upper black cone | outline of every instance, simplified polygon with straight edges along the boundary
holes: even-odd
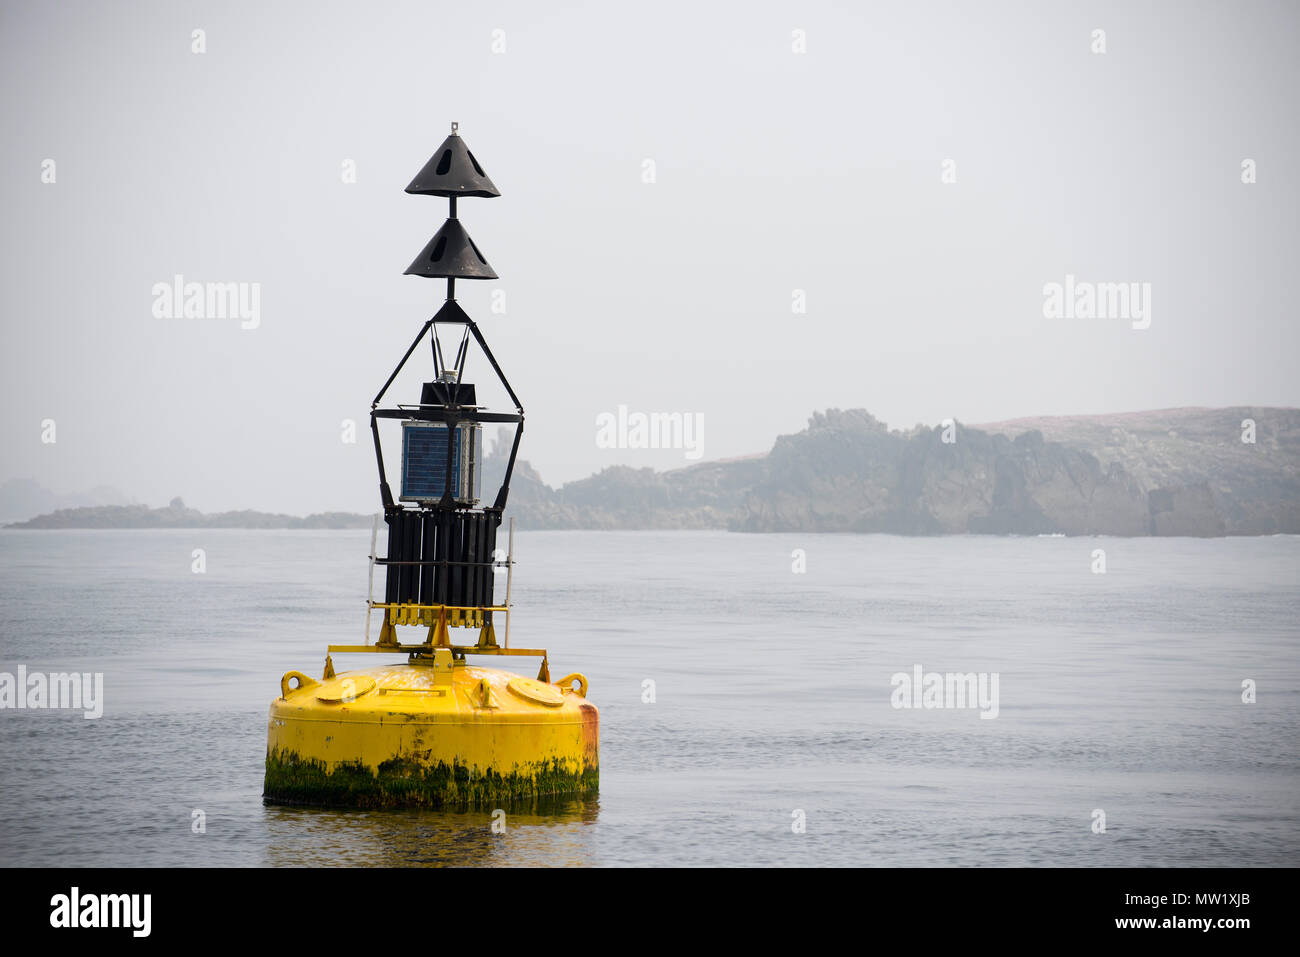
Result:
[[[458,134],[452,133],[444,142],[406,188],[406,193],[447,197],[473,196],[478,197],[498,197],[500,193],[469,150],[464,141]]]
[[[448,219],[403,274],[432,278],[496,279],[497,275],[478,249],[458,219]]]

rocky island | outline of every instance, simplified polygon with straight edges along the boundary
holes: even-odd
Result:
[[[151,508],[145,505],[105,505],[59,509],[23,522],[12,523],[6,527],[45,529],[90,529],[159,528],[330,529],[371,527],[374,516],[339,512],[319,513],[303,517],[249,510],[241,510],[209,514],[187,507],[181,498],[176,497],[165,508]]]
[[[767,455],[704,463],[666,472],[617,466],[553,490],[526,466],[518,470],[510,507],[524,528],[724,528],[736,531],[855,531],[914,535],[951,534],[1181,535],[1204,536],[1300,533],[1300,410],[1250,407],[1216,409],[1189,408],[1111,415],[1026,419],[976,426],[957,422],[892,431],[863,409],[815,413],[804,431],[779,437]]]
[[[516,464],[508,511],[523,529],[726,529],[739,532],[852,531],[916,535],[961,534],[1180,536],[1300,534],[1300,409],[1233,406],[1219,409],[1189,408],[1108,415],[1028,418],[981,425],[952,422],[892,431],[863,409],[816,412],[803,431],[778,437],[770,453],[662,471],[616,466],[554,489],[524,460]],[[204,515],[176,499],[166,508],[120,505],[60,509],[11,528],[369,528],[372,515],[336,512],[299,517],[250,511]],[[500,442],[485,462],[483,488],[500,484],[509,444]]]

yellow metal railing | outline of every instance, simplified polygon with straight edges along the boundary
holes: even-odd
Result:
[[[386,622],[393,625],[430,626],[436,624],[439,614],[446,612],[448,627],[483,627],[485,612],[509,612],[507,605],[493,606],[467,606],[427,605],[407,603],[380,603],[371,601],[369,607],[387,609]]]

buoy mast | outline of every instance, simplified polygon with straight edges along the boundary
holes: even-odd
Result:
[[[388,554],[377,555],[378,518],[372,535],[371,570],[364,645],[329,645],[321,681],[295,671],[285,674],[270,709],[264,799],[278,803],[366,806],[495,806],[508,801],[594,792],[598,785],[598,709],[587,700],[587,678],[577,672],[552,683],[545,649],[510,648],[510,584],[514,567],[513,523],[509,551],[501,563],[496,544],[523,429],[524,410],[480,331],[455,298],[456,280],[498,278],[457,217],[458,199],[501,195],[452,124],[451,133],[406,189],[407,193],[448,198],[450,215],[405,272],[409,275],[446,280],[446,301],[423,326],[372,402],[371,417]],[[490,505],[482,502],[482,427],[486,423],[513,424],[515,432],[501,485]],[[475,386],[464,378],[472,338],[515,406],[513,412],[493,412],[478,404]],[[383,406],[385,395],[428,335],[434,376],[422,384],[419,403]],[[380,420],[401,422],[401,469],[396,498],[390,486],[380,436]],[[537,680],[467,663],[468,655],[541,657]],[[333,656],[338,653],[406,653],[406,663],[335,674]],[[495,576],[504,565],[507,578],[505,604],[495,604]],[[427,628],[422,641],[407,644],[397,637],[401,628]],[[441,336],[448,326],[460,334],[450,363]],[[474,643],[452,643],[452,628],[478,629]],[[373,593],[375,565],[386,570],[382,602]],[[493,616],[505,616],[505,642],[498,644]],[[373,613],[383,616],[377,641],[369,640]]]
[[[446,298],[438,312],[425,323],[372,402],[371,421],[388,542],[387,556],[372,559],[387,570],[384,601],[370,600],[370,608],[384,611],[377,644],[363,646],[374,651],[408,651],[413,658],[429,657],[439,648],[450,649],[457,659],[467,653],[542,656],[539,680],[550,681],[545,650],[508,649],[509,605],[494,605],[494,580],[503,563],[496,560],[496,543],[523,430],[524,409],[477,325],[455,298],[456,279],[484,280],[498,277],[458,218],[459,197],[495,198],[500,194],[452,123],[451,133],[407,187],[406,193],[448,198],[448,217],[404,274],[446,280]],[[490,505],[481,505],[482,427],[484,423],[514,424],[514,436],[501,486]],[[427,335],[430,339],[434,379],[423,384],[419,404],[381,408],[386,392]],[[478,405],[475,386],[463,379],[472,337],[513,403],[514,412],[492,412]],[[402,463],[398,498],[394,498],[387,474],[379,430],[381,418],[402,421]],[[426,626],[429,630],[424,642],[409,645],[398,641],[397,626]],[[453,627],[479,628],[478,640],[472,645],[452,645],[448,629]],[[446,362],[440,327],[460,328],[459,342],[450,363]],[[506,616],[506,643],[498,644],[493,617],[499,611]],[[509,576],[513,570],[513,541],[504,563]],[[360,646],[331,646],[330,652],[360,651]]]

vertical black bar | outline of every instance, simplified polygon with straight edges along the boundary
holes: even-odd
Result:
[[[449,603],[455,606],[464,606],[462,587],[464,566],[459,563],[464,561],[464,525],[462,512],[451,513],[452,525],[452,533],[450,537],[451,553],[450,560],[455,563],[450,566],[450,583],[449,592],[451,596]]]
[[[492,562],[495,556],[496,544],[496,534],[499,517],[489,513],[485,514],[484,529],[485,540],[483,553],[485,561]],[[485,578],[484,585],[481,595],[481,603],[486,606],[494,604],[495,569],[489,565]]]
[[[428,512],[422,514],[422,532],[423,538],[421,552],[421,560],[427,562],[436,561],[436,513]],[[420,604],[436,604],[434,585],[434,567],[431,563],[420,567]]]
[[[478,571],[476,577],[475,604],[483,605],[484,585],[491,581],[492,570],[490,565],[491,555],[487,548],[486,531],[489,519],[486,514],[480,514],[476,523],[478,535],[477,550]]]
[[[420,516],[417,511],[407,510],[403,516],[403,561],[408,562],[417,560],[420,553]],[[405,563],[402,567],[401,583],[402,601],[406,603],[418,602],[418,566]]]
[[[482,516],[472,513],[468,515],[469,523],[469,546],[467,550],[469,554],[466,560],[475,563],[468,567],[465,577],[465,605],[478,605],[478,584],[482,579],[482,568],[478,567],[478,562],[482,561]]]
[[[470,543],[468,548],[469,560],[474,563],[469,566],[469,572],[466,589],[468,605],[478,605],[478,601],[481,570],[478,563],[481,559],[480,549],[481,545],[481,515],[474,513],[471,517],[469,532]]]
[[[437,552],[439,563],[435,586],[437,598],[437,604],[449,604],[448,598],[449,592],[449,567],[446,563],[450,556],[451,524],[452,513],[444,510],[436,512],[438,529],[437,538]]]
[[[405,558],[406,523],[405,518],[407,510],[403,509],[394,514],[393,531],[393,546],[390,550],[390,559],[398,563],[392,566],[392,573],[397,584],[395,592],[394,601],[399,603],[404,601],[404,566],[400,564]]]
[[[486,531],[488,516],[480,515],[477,523],[476,536],[477,571],[474,596],[474,604],[481,606],[485,604],[483,598],[485,584],[492,574],[490,563],[490,553],[486,552]]]
[[[388,535],[387,558],[391,561],[396,560],[400,557],[401,545],[400,520],[401,512],[390,512],[385,514],[385,520],[388,527]],[[385,602],[390,604],[398,602],[400,574],[400,566],[388,565],[385,570],[386,577],[385,596]]]
[[[478,569],[473,563],[478,561],[478,516],[470,512],[465,512],[465,562],[469,562],[465,568],[465,582],[463,586],[465,594],[465,605],[474,605],[474,587],[478,580]]]
[[[462,564],[460,567],[462,571],[458,585],[461,606],[471,604],[469,588],[471,566],[465,563],[469,561],[472,539],[472,516],[468,513],[460,513],[461,519]]]
[[[404,567],[400,563],[405,559],[406,509],[394,512],[389,559],[400,564],[390,566],[393,579],[395,586],[392,601],[400,603],[404,601],[403,590],[403,575]]]
[[[411,511],[411,552],[408,560],[419,561],[422,553],[422,546],[423,516],[419,511]],[[418,603],[420,599],[421,569],[419,565],[411,565],[410,601]]]

